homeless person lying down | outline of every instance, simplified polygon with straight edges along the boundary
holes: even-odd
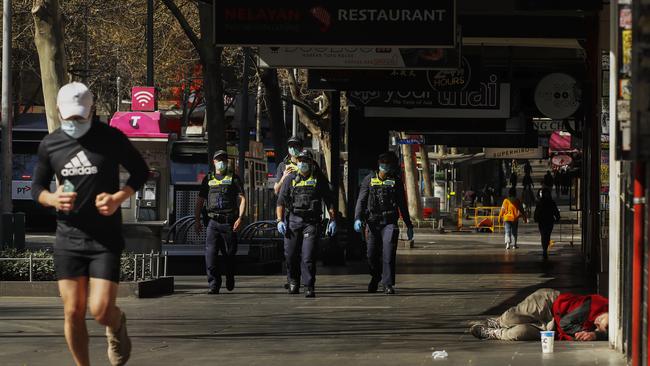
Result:
[[[608,300],[600,295],[578,295],[570,293],[564,293],[551,289],[539,289],[517,305],[509,309],[497,318],[489,318],[471,326],[470,333],[477,338],[482,339],[514,341],[531,341],[540,339],[540,331],[555,331],[556,340],[592,341],[597,340],[607,340],[608,322]]]

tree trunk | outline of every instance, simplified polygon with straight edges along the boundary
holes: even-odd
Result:
[[[401,146],[404,163],[404,172],[409,213],[412,218],[417,219],[421,219],[421,206],[417,175],[417,166],[415,162],[411,146],[405,144]],[[406,139],[407,137],[406,133],[401,132],[401,139]]]
[[[429,156],[428,157],[429,151],[428,146],[424,145],[421,145],[420,148],[421,159],[423,180],[424,184],[424,196],[429,197],[433,197],[433,193],[432,186],[431,176],[429,168],[430,167]]]
[[[67,83],[67,78],[63,31],[63,23],[59,7],[59,0],[34,0],[32,10],[32,15],[35,23],[34,38],[39,57],[39,61],[48,128],[48,131],[51,132],[60,126],[56,102],[57,95],[60,88]]]
[[[215,151],[219,149],[226,150],[227,146],[226,141],[226,130],[225,115],[223,97],[223,86],[221,70],[221,56],[223,49],[219,47],[215,47],[212,40],[213,18],[212,5],[199,2],[199,9],[200,27],[201,35],[200,44],[202,51],[204,82],[204,89],[206,104],[206,125],[208,136],[208,159],[210,159]]]
[[[260,76],[264,89],[264,98],[266,105],[267,112],[271,125],[271,131],[273,143],[275,150],[276,162],[278,162],[287,155],[287,148],[286,143],[287,139],[282,104],[281,94],[276,69],[264,69],[260,71]]]

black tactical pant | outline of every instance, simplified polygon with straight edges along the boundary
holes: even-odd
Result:
[[[205,253],[206,269],[210,289],[220,288],[222,283],[221,276],[221,270],[218,255],[220,251],[224,259],[225,271],[225,276],[234,276],[236,264],[237,242],[237,235],[232,229],[232,224],[228,223],[219,223],[214,220],[210,220],[206,230],[206,249]]]
[[[299,218],[295,218],[290,216],[289,219],[287,232],[284,241],[285,257],[287,269],[288,280],[290,284],[300,285],[302,279],[302,284],[307,287],[314,287],[315,283],[316,269],[316,256],[319,239],[319,227],[318,223],[304,221]]]
[[[381,282],[384,286],[395,285],[395,270],[397,243],[399,232],[399,227],[395,224],[384,224],[386,225],[368,223],[366,230],[367,256],[371,276],[377,281],[381,278]]]

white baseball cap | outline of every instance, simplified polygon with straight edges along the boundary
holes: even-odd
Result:
[[[93,102],[93,95],[86,85],[78,82],[72,82],[61,87],[57,96],[57,105],[60,114],[63,119],[67,119],[74,116],[89,118]]]

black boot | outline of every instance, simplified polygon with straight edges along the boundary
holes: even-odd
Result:
[[[298,284],[288,284],[288,293],[292,295],[294,294],[298,294],[300,289],[300,285]]]
[[[368,293],[376,293],[378,289],[379,281],[373,277],[370,281],[367,288]]]
[[[306,288],[305,297],[308,298],[314,298],[316,297],[314,288],[312,287],[308,287]]]
[[[384,288],[384,293],[387,295],[391,295],[395,294],[395,290],[393,286],[391,285],[386,285]]]
[[[235,279],[234,275],[227,275],[226,278],[226,287],[228,291],[232,291],[235,287]]]
[[[219,294],[219,289],[220,291],[219,287],[214,287],[216,288],[210,288],[207,293],[210,294]]]

